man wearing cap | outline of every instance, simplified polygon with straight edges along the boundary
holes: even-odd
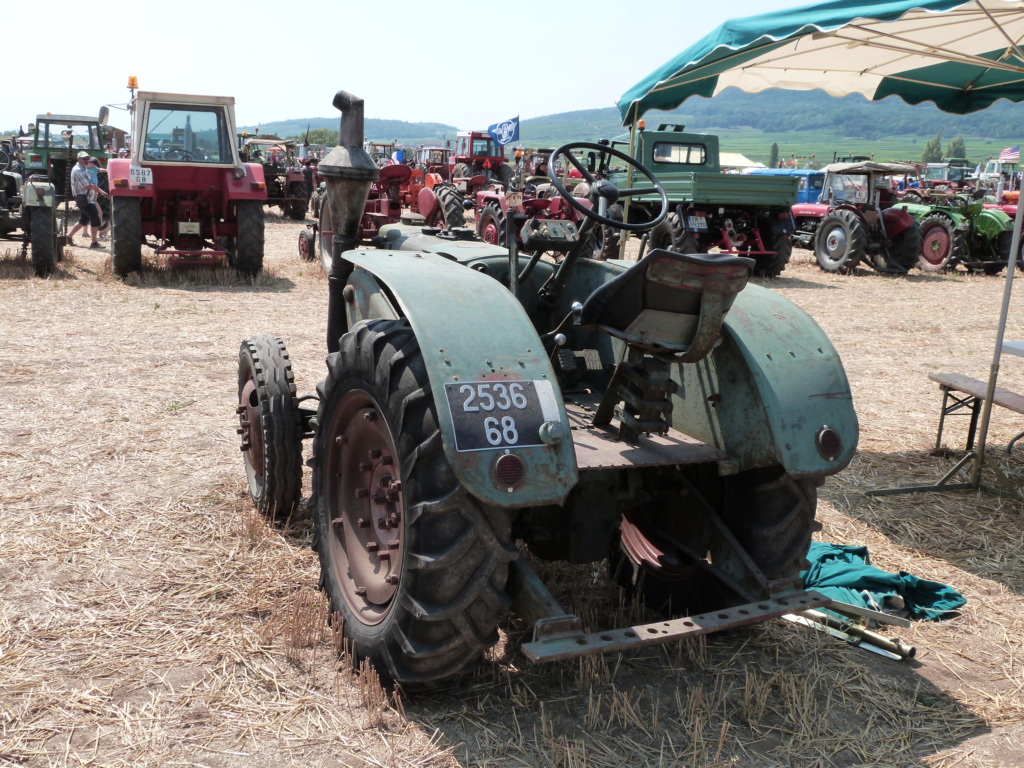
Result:
[[[98,239],[98,233],[101,222],[97,208],[89,199],[90,193],[99,190],[98,186],[92,183],[87,169],[91,157],[87,152],[81,151],[77,157],[77,162],[71,173],[71,191],[80,212],[79,222],[70,231],[67,244],[74,245],[73,238],[84,226],[92,238],[90,248],[101,248]]]

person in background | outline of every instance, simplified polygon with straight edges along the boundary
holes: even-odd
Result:
[[[99,183],[99,174],[106,174],[106,169],[101,167],[97,158],[91,157],[88,162],[87,169],[91,182],[96,188],[92,193],[90,197],[91,201],[96,208],[100,221],[100,229],[104,227],[102,207],[98,203],[100,195],[109,199],[109,194],[103,190]]]
[[[71,191],[80,212],[79,222],[73,227],[68,236],[68,245],[74,245],[73,238],[84,227],[91,238],[90,248],[101,248],[98,239],[98,231],[101,224],[98,213],[98,207],[88,200],[90,192],[94,192],[99,188],[91,182],[87,168],[88,162],[91,158],[87,152],[81,151],[77,157],[77,162],[72,170],[70,179],[71,185]]]
[[[314,172],[312,160],[307,158],[303,161],[302,175],[304,182],[307,205],[308,207],[313,188],[313,178]]]

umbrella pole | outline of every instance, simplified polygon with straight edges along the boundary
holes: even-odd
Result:
[[[639,107],[636,103],[634,106],[634,116],[630,126],[629,156],[636,158],[636,142],[638,111]],[[625,261],[626,255],[626,247],[629,235],[628,230],[621,230],[619,237],[619,258]],[[623,221],[629,221],[629,208],[632,197],[627,197],[623,202]],[[627,167],[627,188],[632,188],[633,184],[633,167],[630,163]]]

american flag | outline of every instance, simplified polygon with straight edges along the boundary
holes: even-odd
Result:
[[[1020,145],[1016,145],[1005,149],[999,154],[999,162],[1019,161],[1020,157]]]

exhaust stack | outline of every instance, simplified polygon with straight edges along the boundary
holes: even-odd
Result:
[[[340,89],[334,97],[333,104],[341,113],[338,144],[318,165],[319,176],[325,179],[327,186],[326,204],[330,206],[331,220],[334,225],[331,272],[328,277],[329,295],[327,346],[329,353],[338,351],[340,336],[345,332],[347,324],[343,290],[354,266],[341,258],[341,254],[355,248],[359,241],[359,227],[371,185],[379,178],[379,170],[363,147],[364,101]]]

